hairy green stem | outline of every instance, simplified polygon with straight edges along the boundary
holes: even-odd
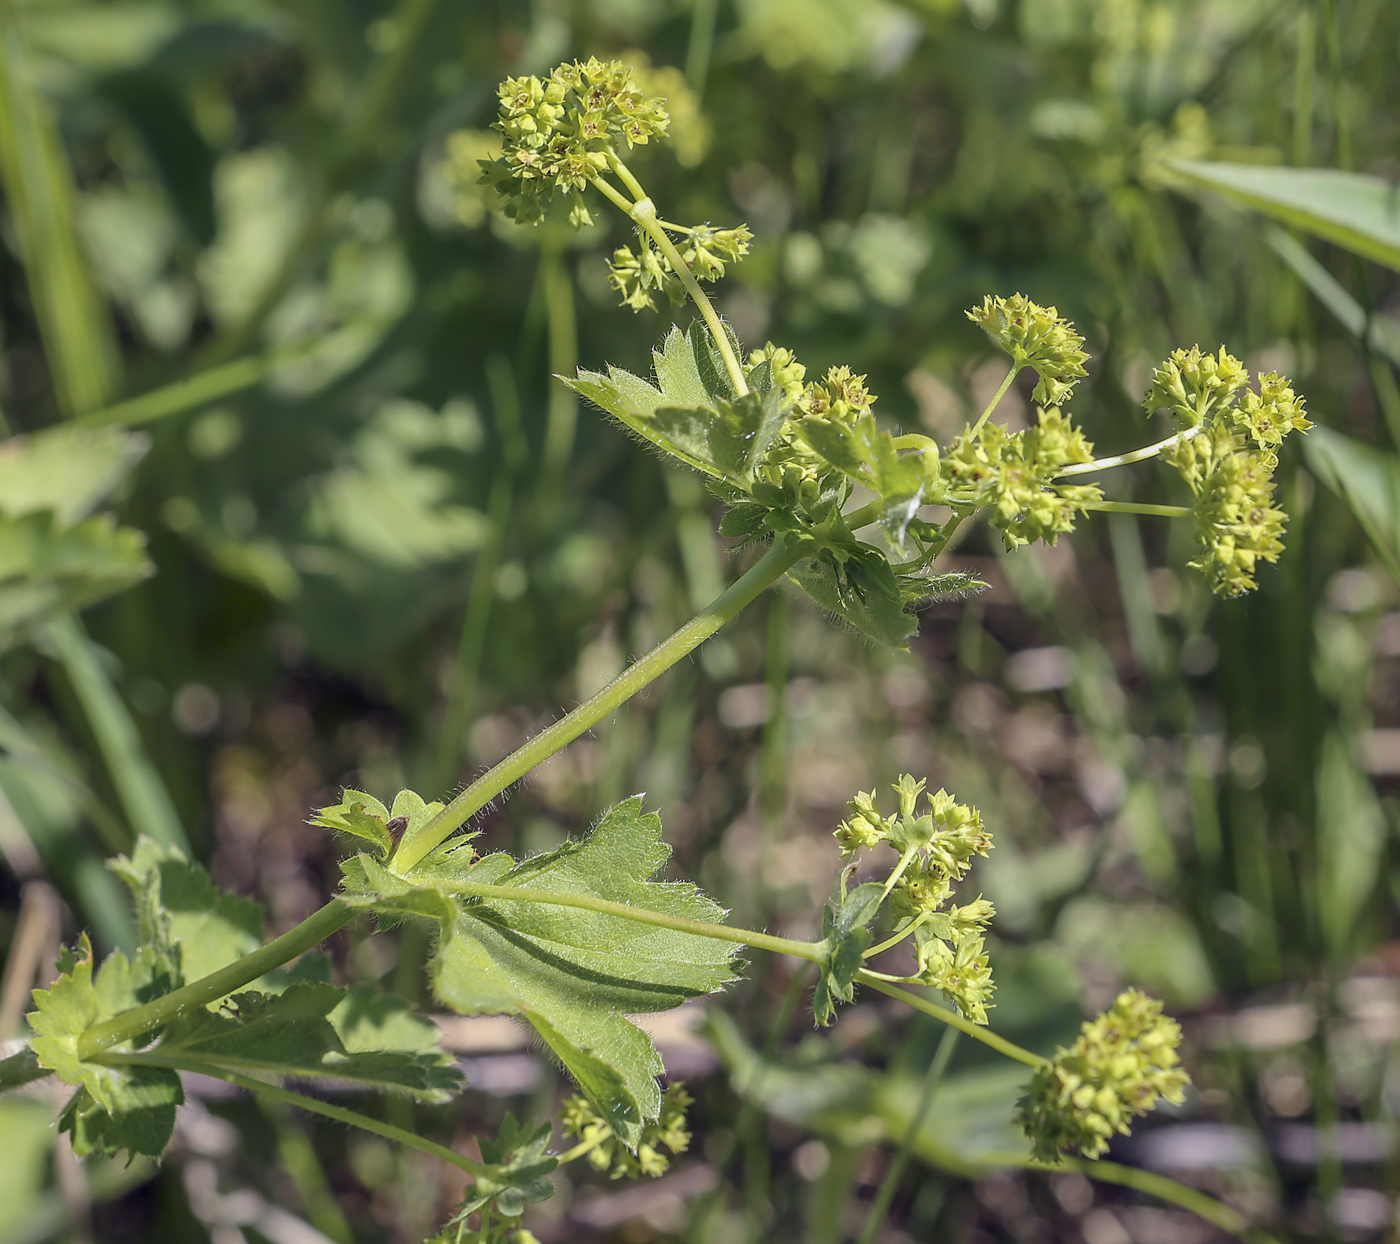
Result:
[[[671,915],[587,895],[544,892],[528,887],[518,887],[461,881],[434,883],[436,888],[469,897],[490,898],[576,908],[682,932],[740,944],[821,963],[824,957],[819,944],[779,937],[756,931]]]
[[[780,536],[760,559],[704,611],[633,664],[607,686],[478,778],[426,823],[405,836],[392,860],[396,871],[403,875],[491,800],[608,715],[708,639],[779,578],[799,559],[800,552],[792,550]]]
[[[1048,1064],[1048,1060],[947,1009],[929,1001],[921,996],[887,983],[867,969],[860,969],[856,978],[871,987],[959,1030],[1004,1055],[1033,1068],[1037,1068]]]
[[[740,396],[748,395],[750,390],[727,333],[713,305],[679,251],[656,217],[654,205],[650,199],[642,198],[632,207],[631,216],[649,234],[659,250],[664,254],[702,316],[723,359],[736,393]]]
[[[235,1072],[219,1064],[196,1059],[167,1057],[157,1053],[117,1053],[108,1051],[93,1061],[112,1066],[149,1066],[189,1072],[214,1078],[293,1106],[378,1135],[442,1160],[475,1177],[488,1174],[490,1168],[448,1148],[410,1132],[360,1113]]]
[[[1200,433],[1206,425],[1202,422],[1149,446],[1122,454],[1070,466],[1058,473],[1057,479],[1093,473],[1145,460],[1158,455],[1167,449],[1190,440]]]
[[[78,1041],[78,1054],[83,1060],[171,1022],[181,1016],[226,996],[315,947],[354,918],[356,912],[335,898],[287,932],[240,959],[200,979],[133,1009],[89,1027]]]
[[[605,153],[611,167],[636,200],[630,204],[602,177],[594,177],[593,184],[650,236],[653,242],[667,259],[703,318],[723,359],[736,393],[741,396],[748,394],[750,390],[724,327],[710,300],[668,234],[668,225],[658,217],[654,204],[625,163],[610,149]]]
[[[975,435],[988,420],[1007,392],[1018,374],[1026,364],[1024,359],[1013,357],[1012,365],[990,401],[971,430],[971,435]]]
[[[1194,512],[1190,507],[1171,505],[1109,501],[1086,503],[1083,507],[1086,511],[1132,514],[1171,518],[1191,518]]]

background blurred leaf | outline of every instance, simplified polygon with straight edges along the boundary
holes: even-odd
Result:
[[[1169,160],[1166,167],[1189,182],[1212,189],[1283,222],[1337,244],[1361,256],[1400,270],[1400,185],[1374,176],[1325,169],[1290,169],[1185,160]]]

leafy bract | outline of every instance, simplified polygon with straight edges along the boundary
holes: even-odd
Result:
[[[854,481],[866,485],[881,499],[881,524],[896,547],[902,547],[908,526],[939,481],[938,453],[933,441],[920,436],[899,438],[879,430],[873,415],[866,413],[850,421],[809,418],[797,422],[797,434],[808,447],[830,465]],[[901,441],[916,442],[920,452],[900,455]]]
[[[907,646],[907,639],[917,628],[917,619],[905,609],[905,598],[893,569],[880,551],[871,546],[853,543],[848,549],[837,551],[824,550],[819,555],[802,559],[788,572],[788,577],[810,595],[819,605],[845,620],[861,633],[901,650]]]
[[[412,790],[402,790],[396,797],[392,808],[386,808],[382,802],[365,792],[346,789],[339,804],[321,808],[311,819],[311,824],[336,830],[373,843],[377,856],[384,857],[403,833],[417,828],[442,809],[442,802],[426,802]]]
[[[1208,188],[1283,222],[1339,245],[1360,256],[1400,270],[1400,188],[1383,178],[1328,169],[1304,169],[1183,160],[1167,161],[1168,170],[1191,183]]]
[[[34,990],[35,1009],[27,1018],[35,1035],[30,1045],[40,1064],[79,1089],[62,1115],[61,1125],[72,1133],[74,1149],[81,1155],[93,1152],[112,1153],[125,1147],[135,1154],[158,1156],[168,1142],[174,1122],[176,1106],[184,1102],[178,1074],[162,1068],[111,1066],[80,1058],[78,1043],[87,1028],[166,992],[171,988],[163,957],[151,948],[143,948],[132,960],[116,951],[96,969],[91,945],[84,934],[76,955],[65,956],[65,970],[48,989]]]
[[[130,857],[117,857],[108,865],[133,891],[140,942],[165,958],[170,977],[177,985],[196,980],[255,950],[261,944],[265,912],[257,902],[217,890],[202,866],[189,862],[178,848],[163,846],[142,836]]]
[[[558,1158],[546,1152],[553,1125],[547,1120],[529,1132],[520,1126],[513,1114],[507,1112],[496,1140],[482,1137],[478,1142],[483,1160],[491,1167],[487,1174],[477,1176],[467,1198],[451,1222],[460,1223],[473,1213],[493,1201],[496,1211],[508,1218],[520,1217],[527,1203],[546,1200],[553,1194],[554,1188],[548,1176],[558,1166]]]
[[[722,361],[702,326],[694,325],[686,335],[674,327],[653,356],[656,385],[614,366],[605,374],[585,370],[564,382],[649,442],[701,472],[740,487],[749,485],[759,462],[782,428],[787,401],[782,391],[768,390],[738,396],[730,383]]]
[[[448,842],[402,877],[363,854],[346,863],[346,901],[394,916],[415,915],[436,921],[441,934],[432,968],[436,995],[460,1014],[517,1014],[525,1017],[578,1082],[620,1139],[635,1148],[644,1120],[658,1116],[660,1094],[654,1077],[664,1069],[650,1038],[624,1016],[669,1009],[694,996],[713,992],[736,975],[729,942],[554,903],[471,896],[472,885],[503,886],[537,894],[597,898],[668,915],[714,923],[725,913],[692,885],[651,880],[669,856],[657,815],[643,813],[641,797],[633,797],[605,814],[585,839],[519,862],[500,852],[480,859]]]
[[[836,1001],[852,1002],[855,975],[863,965],[863,953],[872,944],[872,937],[867,927],[877,914],[883,898],[883,887],[876,883],[865,883],[845,894],[839,902],[828,904],[823,914],[823,944],[825,955],[813,999],[814,1019],[819,1026],[827,1026],[834,1020]]]

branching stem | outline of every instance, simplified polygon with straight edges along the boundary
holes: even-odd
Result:
[[[599,692],[511,754],[461,792],[443,810],[403,839],[392,861],[396,871],[405,876],[419,861],[489,802],[545,760],[620,707],[626,701],[709,638],[780,577],[799,559],[800,551],[790,548],[780,536],[762,558],[704,611],[632,665]]]
[[[113,1066],[153,1066],[205,1075],[269,1097],[287,1104],[381,1136],[447,1162],[474,1177],[489,1174],[490,1168],[431,1140],[363,1114],[232,1071],[219,1064],[196,1059],[167,1057],[157,1053],[127,1053],[105,1052],[94,1061]]]
[[[1206,426],[1203,422],[1146,447],[1125,453],[1067,467],[1057,475],[1058,479],[1093,473],[1149,459],[1178,444],[1184,443],[1194,438]]]
[[[736,393],[742,397],[750,391],[728,335],[713,305],[667,232],[678,228],[661,220],[656,213],[655,205],[625,163],[610,148],[605,153],[611,167],[634,197],[635,202],[629,203],[602,177],[593,177],[593,185],[643,229],[666,258],[705,322],[723,359]]]
[[[990,401],[971,430],[971,435],[975,435],[987,421],[1000,403],[1021,370],[1026,365],[1026,361],[1018,356],[1014,356],[1011,367]]]
[[[1050,1061],[1007,1040],[983,1026],[978,1025],[953,1011],[931,1002],[919,995],[885,982],[876,974],[861,968],[856,978],[871,987],[959,1030],[1004,1055],[1033,1068],[1045,1065]]]

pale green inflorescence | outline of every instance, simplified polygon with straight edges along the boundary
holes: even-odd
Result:
[[[981,306],[970,309],[966,316],[982,328],[993,341],[1012,357],[1017,367],[1032,366],[1039,378],[1033,394],[1035,401],[1050,406],[1059,406],[1071,395],[1078,380],[1087,375],[1084,364],[1090,356],[1082,349],[1085,339],[1075,331],[1072,323],[1060,316],[1055,307],[1042,307],[1018,293],[1008,298],[987,296]]]
[[[879,810],[874,792],[857,794],[849,803],[852,815],[833,832],[845,855],[886,842],[909,859],[889,892],[890,913],[913,934],[918,967],[915,980],[941,990],[967,1018],[984,1025],[994,986],[985,947],[985,930],[995,914],[993,903],[980,897],[962,906],[949,906],[955,884],[966,877],[976,857],[988,854],[993,842],[976,809],[958,802],[943,788],[924,798],[925,811],[918,810],[927,783],[904,774],[894,786],[900,805],[897,815],[887,816]]]
[[[1080,1037],[1069,1049],[1061,1048],[1052,1061],[1037,1070],[1020,1105],[1019,1120],[1038,1160],[1055,1163],[1063,1153],[1077,1152],[1092,1160],[1105,1152],[1114,1134],[1129,1134],[1132,1117],[1148,1114],[1161,1098],[1179,1105],[1191,1080],[1179,1064],[1180,1025],[1162,1014],[1162,1004],[1132,988],[1122,993],[1107,1012],[1084,1024]]]
[[[1276,371],[1259,375],[1257,392],[1251,388],[1248,368],[1222,348],[1216,355],[1193,349],[1176,351],[1157,370],[1143,406],[1150,410],[1163,407],[1187,429],[1176,443],[1164,450],[1161,457],[1181,474],[1191,492],[1201,555],[1190,564],[1205,574],[1214,593],[1235,597],[1255,588],[1258,563],[1278,560],[1287,514],[1274,504],[1273,473],[1278,463],[1277,450],[1290,431],[1306,432],[1311,426],[1301,399]]]
[[[1037,424],[1014,434],[998,423],[988,421],[976,430],[967,427],[942,454],[941,475],[949,504],[988,509],[988,520],[1001,531],[1007,551],[1038,539],[1054,545],[1059,535],[1073,530],[1076,516],[1103,498],[1098,486],[1056,482],[1065,467],[1093,461],[1093,446],[1063,412],[1053,406],[1037,410]]]
[[[505,139],[500,157],[482,162],[483,180],[503,196],[505,214],[522,223],[539,223],[556,192],[570,196],[570,222],[579,228],[593,219],[581,197],[582,191],[610,167],[609,153],[642,144],[664,135],[670,123],[664,100],[643,93],[630,67],[619,61],[602,62],[592,59],[560,65],[544,80],[530,75],[505,80],[498,89],[500,108],[496,127]]]
[[[564,1134],[585,1143],[597,1142],[587,1153],[587,1160],[596,1170],[608,1172],[610,1179],[635,1178],[640,1176],[659,1177],[669,1169],[670,1157],[682,1153],[688,1148],[691,1136],[687,1126],[686,1111],[694,1100],[681,1082],[668,1085],[663,1097],[658,1119],[646,1123],[635,1152],[615,1138],[611,1130],[586,1097],[576,1095],[568,1099],[562,1107],[560,1119]]]

